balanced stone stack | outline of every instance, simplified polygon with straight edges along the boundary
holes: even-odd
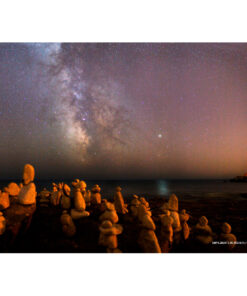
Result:
[[[158,240],[155,233],[156,226],[151,217],[151,212],[147,209],[145,205],[140,205],[139,208],[138,218],[140,223],[140,226],[141,230],[139,235],[138,242],[140,246],[145,253],[161,253],[161,251]]]
[[[212,243],[213,239],[213,233],[211,228],[208,224],[208,219],[204,216],[202,216],[199,220],[199,221],[196,225],[194,230],[195,234],[195,237],[196,241],[203,245],[208,245]]]
[[[121,187],[116,187],[116,191],[114,195],[114,202],[115,208],[117,212],[117,213],[121,214],[125,214],[128,213],[127,206],[128,205],[125,205],[123,197],[121,191],[122,190]]]
[[[122,226],[117,224],[113,224],[110,220],[104,220],[101,224],[99,228],[100,232],[99,241],[99,245],[106,247],[108,253],[119,253],[120,251],[118,248],[118,246],[117,235],[121,234],[123,230]]]
[[[106,202],[105,205],[105,210],[103,214],[102,213],[100,217],[99,218],[99,219],[101,222],[105,220],[108,220],[112,222],[112,224],[116,224],[117,223],[119,219],[116,211],[115,208],[114,204],[113,204],[110,202]]]
[[[36,204],[36,195],[37,197],[36,187],[34,183],[33,182],[35,174],[35,171],[33,166],[29,164],[27,164],[24,166],[23,177],[23,187],[22,187],[18,196],[18,200],[20,204],[25,205],[29,205]]]
[[[73,221],[71,216],[68,214],[66,210],[64,210],[60,218],[60,220],[62,225],[62,229],[63,233],[68,237],[71,237],[75,235],[76,233],[76,227]]]
[[[231,250],[235,247],[237,240],[235,235],[231,233],[231,225],[225,222],[225,224],[224,222],[221,229],[222,231],[219,238],[221,242],[222,241],[226,243],[226,249]]]
[[[91,204],[93,205],[97,205],[101,204],[101,193],[100,195],[101,187],[100,189],[99,185],[95,184],[97,185],[94,185],[91,191],[92,192],[91,197]]]
[[[87,211],[86,210],[86,203],[84,199],[83,195],[81,191],[85,192],[85,187],[79,185],[76,190],[74,194],[74,207],[75,208],[71,209],[71,216],[73,220],[79,219],[85,217],[87,217],[91,214]]]

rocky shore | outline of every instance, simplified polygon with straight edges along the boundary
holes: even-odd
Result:
[[[99,231],[99,220],[100,213],[91,208],[89,217],[75,221],[77,232],[73,238],[66,238],[62,232],[60,220],[61,213],[61,209],[46,203],[41,203],[38,199],[37,207],[25,207],[17,204],[7,210],[3,211],[7,221],[7,230],[0,238],[0,252],[35,253],[100,253],[105,252],[105,249],[98,245]],[[231,224],[234,233],[241,244],[237,244],[235,248],[229,252],[240,253],[247,253],[247,233],[246,235],[247,223],[246,213],[247,207],[247,200],[239,196],[221,196],[217,197],[216,195],[210,193],[208,197],[198,198],[200,197],[179,196],[179,207],[186,209],[190,216],[188,224],[192,229],[196,224],[199,218],[203,215],[207,216],[211,227],[215,234],[220,233],[221,224],[226,221]],[[123,227],[123,232],[118,238],[118,243],[119,247],[123,253],[138,253],[142,252],[137,242],[138,226],[133,224],[130,215],[119,215],[119,222]],[[215,245],[211,244],[205,247],[198,245],[193,238],[193,230],[191,231],[191,235],[187,242],[172,248],[170,253],[221,253],[230,251],[223,245]],[[160,208],[164,202],[168,200],[168,196],[163,198],[153,196],[148,199],[152,212],[152,216],[157,228],[156,233],[159,240],[161,226],[159,220]],[[131,196],[125,198],[127,203],[130,203]]]
[[[246,237],[247,221],[246,215],[247,205],[246,194],[206,193],[173,194],[165,196],[152,196],[147,193],[145,197],[134,194],[123,196],[121,187],[117,186],[112,197],[105,198],[101,192],[101,188],[97,183],[89,190],[85,181],[76,179],[69,185],[65,183],[50,183],[51,189],[44,189],[37,193],[34,181],[35,171],[33,165],[25,164],[23,172],[23,182],[18,185],[14,182],[10,183],[0,191],[0,252],[33,253],[105,253],[169,253],[191,253],[204,252],[208,253],[221,252],[247,252],[247,241]]]

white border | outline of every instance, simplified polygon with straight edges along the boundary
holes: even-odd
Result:
[[[9,1],[0,2],[1,17],[0,22],[1,33],[0,38],[1,42],[127,42],[246,42],[246,8],[243,1],[190,1],[144,1],[106,1],[54,1],[50,0],[36,1]],[[6,296],[11,295],[78,295],[82,294],[91,295],[166,295],[214,295],[218,293],[222,295],[240,295],[246,290],[245,283],[247,258],[246,254],[225,255],[221,254],[209,255],[193,255],[187,254],[171,255],[143,255],[139,254],[105,255],[92,254],[76,255],[55,254],[47,255],[43,254],[17,255],[1,254],[1,293]]]

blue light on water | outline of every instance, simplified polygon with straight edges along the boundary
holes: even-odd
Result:
[[[157,191],[159,195],[167,195],[169,192],[168,185],[166,181],[164,180],[158,180],[157,183]]]

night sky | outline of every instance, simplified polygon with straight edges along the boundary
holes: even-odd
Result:
[[[8,44],[0,43],[0,179],[20,178],[24,164],[29,162],[35,166],[37,178],[45,179],[54,178],[111,179],[197,178],[227,178],[247,172],[247,44],[224,44],[148,43],[64,44],[44,43]]]

